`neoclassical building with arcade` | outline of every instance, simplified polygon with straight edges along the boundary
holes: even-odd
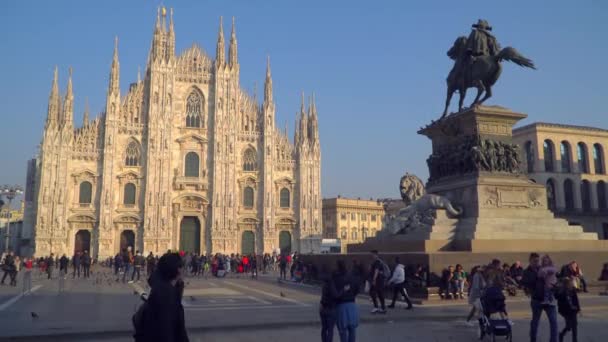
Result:
[[[237,37],[233,19],[227,55],[221,18],[214,59],[196,44],[176,55],[173,13],[162,9],[158,13],[144,75],[130,85],[125,95],[120,92],[118,39],[115,43],[105,108],[96,118],[90,118],[87,108],[80,128],[74,124],[74,94],[70,69],[65,96],[60,96],[57,69],[53,78],[44,133],[37,158],[28,164],[28,185],[31,202],[26,205],[25,222],[31,226],[34,255],[41,256],[51,253],[71,255],[75,250],[90,250],[93,256],[101,258],[113,255],[126,246],[145,252],[158,253],[173,249],[202,253],[261,253],[275,250],[311,252],[316,251],[322,235],[320,174],[321,156],[317,112],[314,97],[303,101],[296,117],[294,139],[276,125],[270,61],[266,67],[263,97],[247,93],[240,87]]]

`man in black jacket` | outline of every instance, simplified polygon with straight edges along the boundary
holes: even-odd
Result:
[[[9,277],[15,269],[14,256],[12,251],[9,251],[7,255],[5,256],[4,263],[2,266],[4,273],[3,278],[2,276],[1,284],[4,285],[5,280],[8,274]]]
[[[82,257],[82,263],[84,274],[84,278],[89,278],[90,276],[90,268],[92,260],[91,259],[90,255],[89,255],[87,250],[85,250]]]
[[[181,274],[183,266],[182,261],[179,255],[175,253],[169,253],[162,256],[158,262],[157,268],[148,281],[151,288],[151,292],[147,302],[143,320],[143,326],[141,331],[136,331],[135,336],[135,341],[157,342],[189,342],[185,326],[184,310],[181,302],[183,294],[184,284],[181,278]]]
[[[531,253],[529,259],[529,265],[524,271],[521,283],[526,293],[531,299],[530,303],[532,312],[532,319],[530,323],[530,342],[536,342],[538,326],[541,315],[544,310],[549,320],[550,326],[550,342],[557,342],[558,335],[557,312],[555,303],[543,305],[542,303],[544,299],[544,280],[538,278],[538,271],[540,267],[540,256],[536,253]]]
[[[46,265],[47,279],[51,279],[52,277],[53,270],[55,263],[56,265],[54,255],[52,252],[49,257],[46,260]]]
[[[79,251],[75,253],[72,260],[73,272],[73,278],[75,278],[77,274],[78,278],[80,278],[81,266],[81,255],[80,251]]]
[[[145,266],[145,258],[142,256],[140,251],[136,251],[136,255],[134,259],[134,265],[133,272],[132,274],[130,283],[134,283],[133,282],[137,273],[137,280],[135,281],[139,282],[140,278],[141,269]]]

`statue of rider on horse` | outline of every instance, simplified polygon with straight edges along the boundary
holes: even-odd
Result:
[[[479,19],[477,23],[472,25],[473,29],[468,38],[463,36],[457,38],[447,54],[455,63],[447,78],[447,97],[444,112],[441,118],[443,119],[447,114],[451,98],[455,91],[459,91],[460,96],[459,105],[459,112],[463,107],[463,102],[466,95],[466,90],[473,87],[477,88],[477,95],[471,106],[480,104],[492,96],[492,87],[498,79],[502,71],[501,61],[505,60],[513,62],[523,67],[535,69],[533,61],[525,57],[512,47],[501,48],[495,36],[491,33],[492,28],[486,20]],[[485,92],[483,98],[480,96]]]

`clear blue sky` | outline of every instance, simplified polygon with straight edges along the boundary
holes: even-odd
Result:
[[[271,56],[278,124],[281,128],[287,120],[291,133],[301,91],[316,93],[322,146],[323,196],[398,197],[398,179],[406,170],[427,178],[426,158],[430,151],[430,141],[416,134],[417,129],[440,115],[445,94],[445,78],[452,65],[445,53],[457,36],[468,34],[471,26],[479,17],[489,20],[502,46],[512,46],[537,63],[538,71],[525,70],[507,62],[490,102],[530,114],[525,122],[542,121],[608,127],[606,100],[608,96],[608,1],[410,1],[308,0],[174,1],[165,0],[164,5],[174,7],[177,53],[196,42],[214,57],[219,15],[225,18],[225,33],[229,34],[229,17],[236,16],[242,87],[252,89],[254,81],[263,82],[266,54]],[[0,165],[0,183],[24,183],[27,159],[32,157],[41,138],[54,64],[60,67],[60,88],[65,91],[68,65],[74,68],[75,120],[80,125],[86,95],[94,114],[103,110],[114,37],[118,34],[120,42],[121,87],[124,91],[136,78],[138,65],[144,67],[151,40],[158,1],[13,1],[2,1],[0,28],[4,33],[0,59],[2,70],[0,81],[0,135],[3,149]]]

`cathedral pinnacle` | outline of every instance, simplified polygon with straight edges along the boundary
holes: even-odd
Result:
[[[119,94],[119,71],[118,48],[118,37],[115,37],[115,42],[113,58],[111,68],[109,86],[109,93],[114,93]]]
[[[229,56],[230,66],[233,67],[237,65],[238,63],[238,54],[237,43],[236,34],[235,21],[235,17],[232,17],[232,26],[230,43],[229,52]]]
[[[265,82],[264,97],[264,102],[268,104],[273,102],[273,91],[272,82],[271,71],[270,62],[270,58],[268,55],[267,59],[267,63],[266,76]]]
[[[83,127],[88,125],[89,121],[89,106],[88,97],[85,97],[85,105],[83,117]]]
[[[59,110],[61,102],[59,95],[58,76],[58,69],[56,65],[54,71],[54,76],[53,78],[51,91],[49,96],[49,100],[47,112],[47,126],[56,124],[59,119]]]
[[[174,30],[173,17],[173,8],[170,8],[170,12],[169,27],[169,33],[172,34]]]
[[[73,123],[73,96],[72,73],[72,69],[70,66],[69,70],[69,74],[66,93],[63,105],[63,121],[62,123],[64,127],[71,128]]]
[[[222,16],[220,16],[220,20],[218,38],[216,50],[216,65],[219,66],[225,63],[225,46],[224,41],[223,24],[223,20]]]

